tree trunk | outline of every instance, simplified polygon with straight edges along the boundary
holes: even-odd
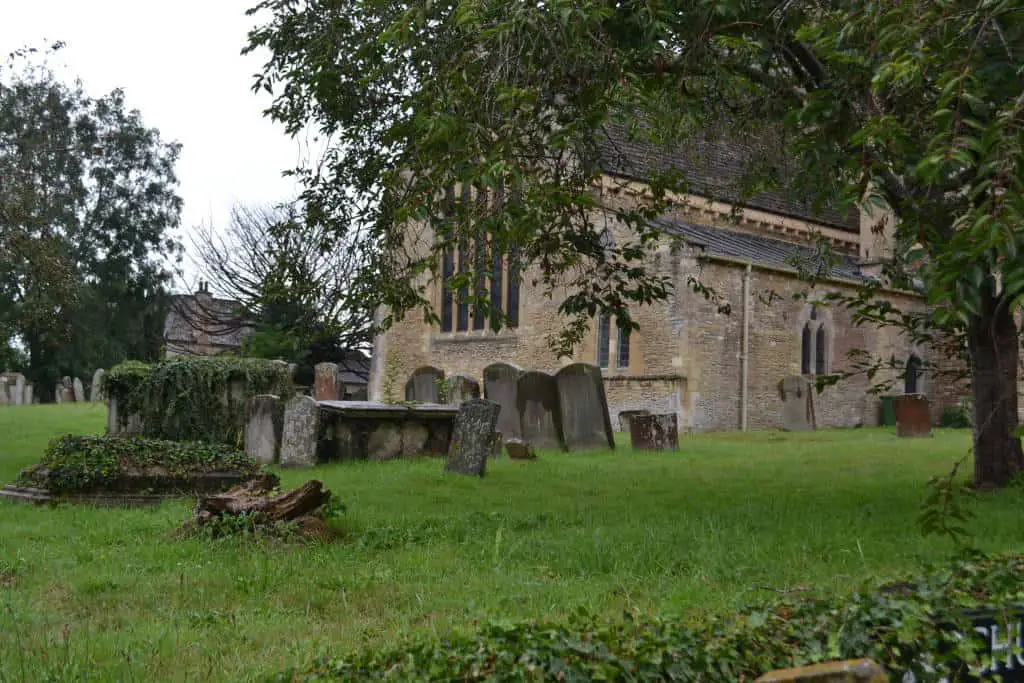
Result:
[[[995,284],[990,282],[981,292],[981,309],[978,316],[973,317],[968,332],[974,417],[974,485],[981,490],[1005,487],[1024,467],[1024,454],[1016,430],[1018,426],[1018,402],[1017,387],[1019,352],[1018,332],[1012,312],[995,290]]]

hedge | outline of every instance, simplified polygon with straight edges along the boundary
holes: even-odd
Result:
[[[85,436],[67,435],[52,440],[39,464],[23,471],[19,477],[19,484],[39,486],[55,492],[80,492],[104,488],[130,475],[151,472],[157,468],[161,476],[171,482],[210,472],[238,472],[242,474],[258,474],[261,468],[251,458],[231,447],[215,444],[104,436]]]
[[[440,641],[420,640],[396,649],[358,652],[341,658],[323,658],[307,669],[282,672],[273,681],[372,680],[407,681],[588,681],[592,680],[733,682],[754,679],[767,671],[840,659],[870,657],[887,668],[895,680],[912,671],[917,681],[962,680],[949,672],[962,669],[958,662],[979,662],[980,641],[959,638],[957,633],[970,633],[970,623],[961,609],[1021,600],[1024,556],[989,558],[974,556],[933,568],[910,580],[866,587],[843,600],[791,599],[745,609],[729,618],[696,624],[677,619],[638,618],[634,614],[612,624],[582,613],[565,624],[523,623],[489,623],[473,636],[459,636]]]

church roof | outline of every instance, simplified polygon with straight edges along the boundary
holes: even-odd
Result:
[[[251,331],[251,326],[238,315],[239,303],[232,300],[216,298],[206,295],[199,295],[173,295],[164,328],[164,338],[167,342],[187,345],[198,341],[202,333],[209,335],[209,344],[229,348],[241,347],[242,337]]]
[[[787,163],[778,161],[786,156],[780,150],[772,147],[765,136],[707,135],[673,148],[643,140],[631,140],[625,125],[608,123],[604,129],[606,134],[599,142],[601,161],[605,173],[646,183],[652,174],[677,170],[682,172],[690,193],[716,200],[818,223],[853,233],[859,232],[859,215],[855,207],[843,213],[831,208],[814,206],[814,202],[801,200],[795,192],[778,189],[766,191],[751,197],[742,197],[744,176],[751,162],[768,160],[780,175],[785,176]]]
[[[660,218],[653,222],[666,232],[683,238],[688,244],[703,249],[707,255],[737,259],[763,266],[797,271],[798,265],[803,269],[817,274],[822,277],[861,280],[865,279],[853,256],[835,252],[829,254],[827,259],[821,250],[811,245],[802,245],[777,239],[720,228],[694,224],[669,218]]]

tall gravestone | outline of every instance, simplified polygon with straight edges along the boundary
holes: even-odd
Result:
[[[26,385],[24,376],[18,375],[10,389],[10,397],[12,405],[25,405],[25,387]]]
[[[555,375],[557,387],[563,432],[568,449],[603,448],[615,449],[614,438],[601,371],[597,366],[586,363],[574,363],[560,369]]]
[[[471,399],[462,403],[456,418],[446,466],[446,471],[483,477],[486,470],[486,462],[492,448],[492,438],[502,407],[496,403],[485,399]]]
[[[319,401],[324,400],[330,400],[335,401],[340,399],[342,395],[338,365],[334,363],[324,362],[315,365],[314,390],[314,398]]]
[[[2,377],[0,380],[0,405],[8,405],[10,401],[8,389],[8,382],[6,377]]]
[[[441,403],[441,384],[445,378],[444,371],[433,366],[425,366],[419,368],[412,373],[405,386],[405,400],[429,403]]]
[[[486,366],[483,371],[483,386],[484,398],[501,405],[497,428],[507,438],[517,438],[522,436],[519,418],[517,394],[519,377],[523,372],[520,367],[507,363],[499,362]]]
[[[529,371],[524,373],[517,379],[517,411],[521,428],[521,436],[535,447],[553,449],[565,449],[565,440],[562,427],[557,383],[554,376],[541,371]]]
[[[457,373],[448,377],[446,381],[447,403],[455,405],[459,405],[464,401],[481,397],[480,386],[478,382],[467,375]]]
[[[26,383],[24,390],[24,395],[23,400],[25,405],[29,405],[33,404],[34,400],[34,385]]]
[[[75,402],[84,402],[86,399],[84,387],[82,380],[76,376],[73,381],[73,394]]]
[[[792,375],[784,378],[780,383],[780,396],[783,404],[782,410],[783,430],[788,431],[803,431],[815,429],[812,388],[809,380],[799,375]]]
[[[272,395],[259,395],[252,398],[247,405],[244,438],[245,453],[259,463],[264,464],[272,464],[278,460],[283,425],[278,408],[279,397]]]
[[[105,371],[103,368],[98,368],[94,373],[91,384],[90,399],[93,402],[99,402],[104,400],[103,391],[103,382]]]
[[[300,395],[292,398],[285,404],[280,452],[280,462],[281,466],[303,467],[316,465],[317,460],[317,451],[320,427],[320,409],[317,401],[310,397]]]

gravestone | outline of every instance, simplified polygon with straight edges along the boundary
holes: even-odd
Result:
[[[630,433],[631,431],[631,419],[638,415],[647,415],[651,413],[647,410],[625,410],[619,412],[618,417],[620,431]]]
[[[15,380],[13,386],[11,386],[9,390],[10,396],[10,402],[14,405],[22,405],[26,404],[25,399],[25,390],[26,384],[24,376],[19,375]]]
[[[25,405],[29,405],[33,404],[34,400],[34,384],[26,384],[24,390],[24,394],[23,401]]]
[[[456,418],[445,470],[467,475],[484,476],[487,458],[490,454],[492,438],[501,408],[497,403],[484,399],[471,399],[461,404]]]
[[[756,679],[754,683],[887,683],[890,679],[885,669],[870,659],[834,661],[794,668],[769,672]]]
[[[98,368],[94,373],[91,385],[90,400],[93,402],[98,402],[104,400],[103,391],[103,382],[105,371],[103,368]]]
[[[782,411],[783,431],[801,431],[812,430],[816,428],[813,404],[813,389],[809,380],[799,375],[792,375],[784,378],[779,385],[781,399],[783,404]]]
[[[316,464],[320,424],[320,408],[313,398],[306,396],[295,396],[286,403],[284,412],[279,463],[283,466],[312,466]]]
[[[444,381],[445,375],[443,370],[430,366],[424,366],[414,371],[405,385],[405,400],[429,403],[441,403],[441,388],[440,383]]]
[[[0,405],[8,405],[10,402],[7,378],[5,377],[0,377]]]
[[[324,400],[339,400],[341,397],[341,390],[338,365],[334,363],[324,362],[315,365],[314,392],[314,398],[319,401]]]
[[[73,381],[74,402],[82,402],[86,401],[84,386],[82,380],[76,376]]]
[[[630,429],[631,447],[635,450],[678,450],[678,431],[677,416],[674,412],[666,414],[657,414],[635,415],[630,422]]]
[[[562,429],[558,389],[555,377],[547,373],[536,371],[528,371],[519,376],[517,383],[516,399],[522,437],[538,448],[565,449],[565,441]]]
[[[916,394],[894,396],[893,402],[896,415],[898,437],[907,438],[931,436],[931,415],[929,401],[924,395]]]
[[[456,373],[446,379],[447,404],[458,405],[467,400],[473,399],[477,399],[481,397],[480,386],[478,382],[469,376]]]
[[[490,455],[491,459],[496,459],[501,457],[504,449],[504,436],[500,431],[496,430],[491,434],[491,450]]]
[[[282,422],[278,408],[279,402],[279,397],[274,395],[257,395],[247,403],[244,437],[244,448],[246,454],[260,464],[273,464],[278,458],[282,435]]]
[[[574,363],[561,368],[555,376],[557,385],[563,435],[568,449],[605,448],[614,449],[614,437],[601,372],[597,366],[586,363]]]
[[[504,444],[510,459],[515,460],[536,460],[536,455],[531,443],[523,439],[515,438],[509,440]]]
[[[483,397],[500,405],[501,409],[498,419],[497,429],[503,433],[506,438],[518,437],[522,435],[517,404],[517,389],[518,379],[522,372],[521,368],[507,363],[499,362],[487,366],[483,371]]]

